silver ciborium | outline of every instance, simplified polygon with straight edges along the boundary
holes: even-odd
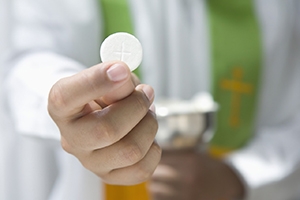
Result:
[[[204,93],[200,93],[192,99],[187,101],[177,100],[172,100],[168,99],[159,101],[155,103],[156,107],[156,112],[159,125],[158,132],[156,136],[156,140],[161,147],[166,150],[181,149],[185,149],[194,148],[201,149],[205,148],[213,136],[214,130],[215,114],[217,110],[217,104],[213,100],[210,94]]]

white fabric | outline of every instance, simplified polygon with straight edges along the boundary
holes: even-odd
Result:
[[[0,49],[0,54],[2,54],[8,46],[8,39],[10,19],[10,1],[8,0],[0,0],[0,18],[6,20],[1,20],[0,33],[0,38],[1,42]]]
[[[60,147],[58,130],[48,115],[47,108],[47,98],[51,85],[60,78],[74,73],[99,62],[99,41],[101,36],[97,2],[92,0],[74,4],[73,1],[55,1],[15,0],[10,2],[12,7],[11,12],[13,16],[10,37],[9,55],[4,55],[6,62],[1,65],[4,75],[0,85],[3,89],[1,111],[4,115],[1,121],[1,128],[0,187],[0,200],[79,200],[86,199],[97,200],[101,199],[102,189],[99,178],[89,171],[83,168],[76,158],[64,152]]]
[[[1,113],[5,113],[1,123],[0,199],[7,200],[39,200],[43,199],[62,200],[100,199],[101,186],[97,177],[83,168],[75,158],[63,152],[59,144],[59,133],[47,113],[47,94],[52,84],[61,77],[67,76],[99,62],[99,50],[101,34],[101,23],[96,0],[75,1],[71,0],[12,0],[14,22],[11,37],[11,53],[4,65],[5,77],[0,84],[4,91],[0,96],[3,101]],[[297,0],[256,0],[258,18],[261,24],[264,49],[264,64],[255,138],[246,148],[228,156],[227,160],[240,174],[248,188],[248,200],[285,200],[300,199],[299,189],[300,185],[300,144],[300,80],[300,43],[299,4]],[[196,93],[202,91],[209,91],[210,56],[205,0],[130,0],[137,36],[144,47],[143,80],[154,87],[157,97],[190,98]]]

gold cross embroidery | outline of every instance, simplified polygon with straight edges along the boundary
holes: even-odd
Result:
[[[242,94],[251,94],[253,91],[253,87],[252,85],[248,83],[244,83],[242,80],[243,76],[243,69],[240,67],[235,67],[233,70],[232,76],[232,80],[225,79],[221,81],[221,88],[228,90],[232,92],[232,96],[230,114],[230,120],[229,124],[233,127],[238,127],[240,123],[240,116],[241,98]]]

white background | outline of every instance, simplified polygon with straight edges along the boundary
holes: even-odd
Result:
[[[9,24],[10,24],[9,21],[11,20],[9,16],[10,14],[10,8],[9,4],[14,0],[0,0],[0,58],[1,56],[6,48],[7,48],[8,44],[8,40],[9,30],[10,29]]]

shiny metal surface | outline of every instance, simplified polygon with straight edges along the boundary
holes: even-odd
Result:
[[[156,103],[156,109],[157,117],[159,125],[159,129],[157,134],[156,139],[160,146],[164,149],[175,149],[198,148],[202,148],[209,142],[213,135],[214,129],[215,114],[217,110],[217,105],[213,101],[210,95],[205,93],[206,94],[199,94],[193,100],[188,101],[165,100]]]

